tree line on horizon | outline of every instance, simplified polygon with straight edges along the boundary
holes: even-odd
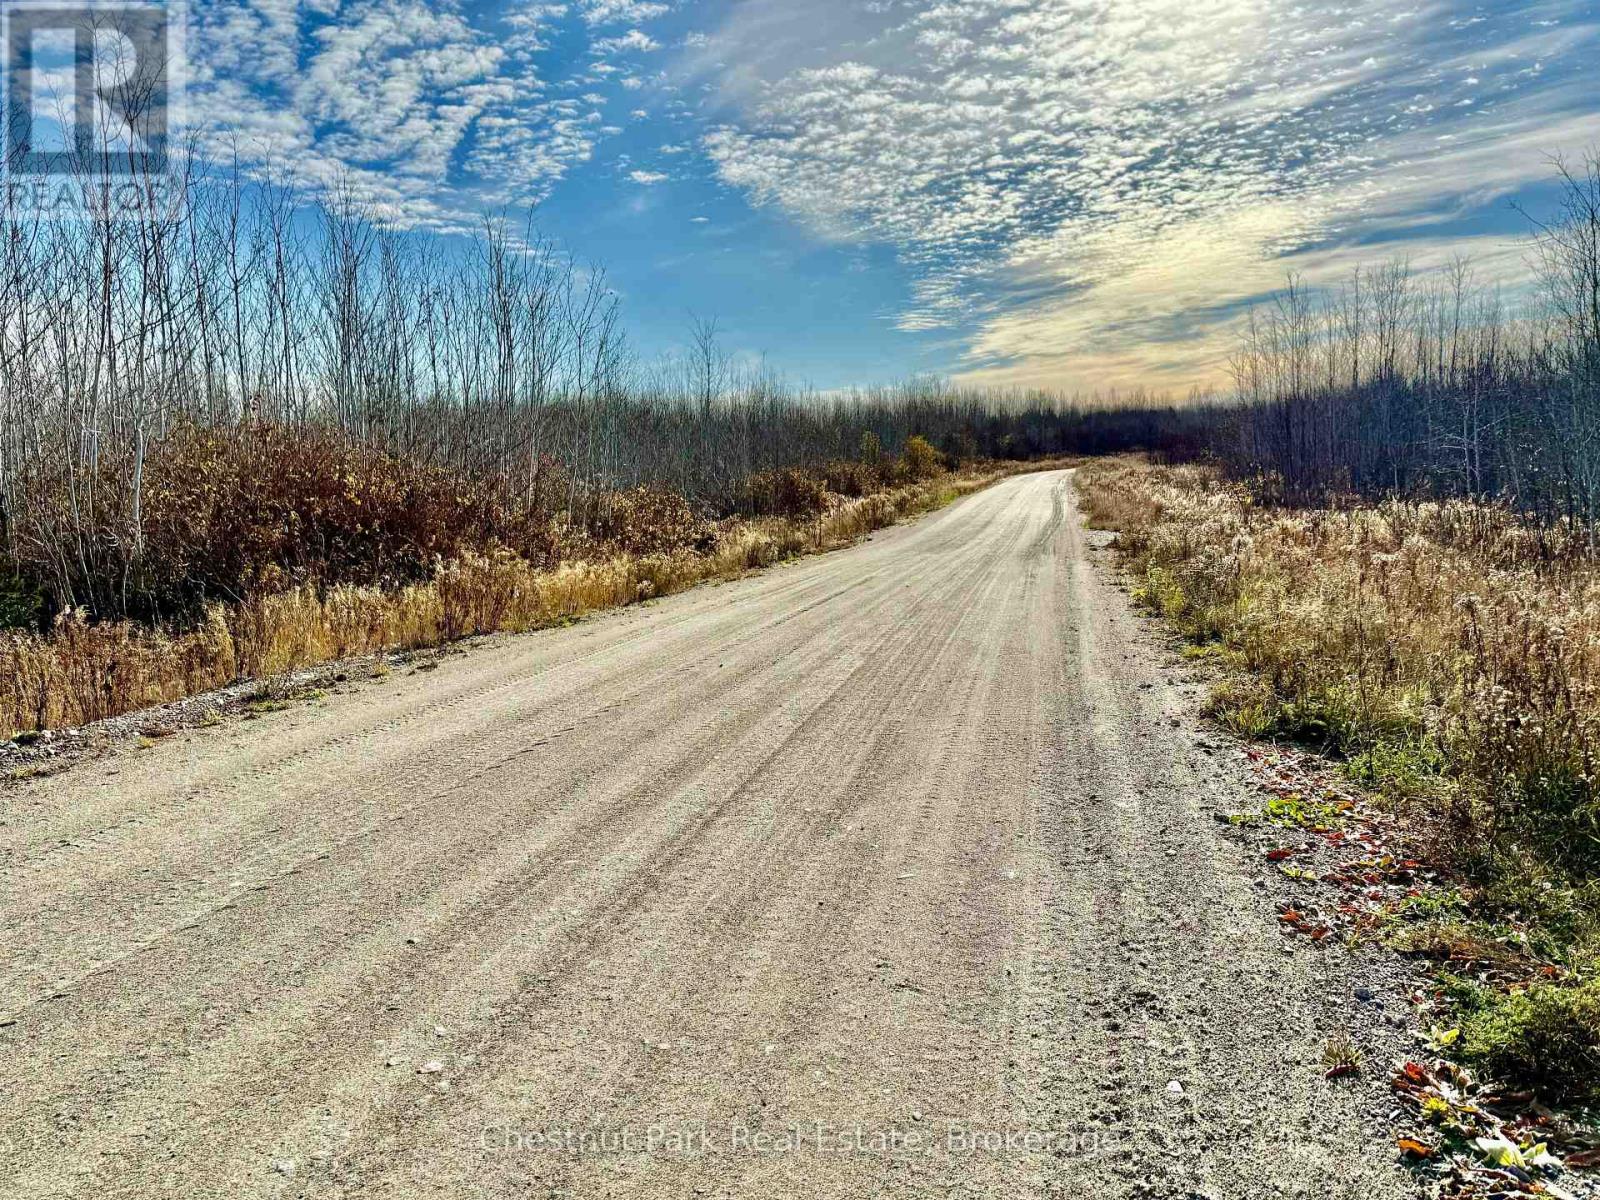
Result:
[[[434,237],[391,228],[347,187],[306,195],[284,181],[247,181],[237,169],[204,177],[190,157],[179,203],[73,221],[46,220],[0,198],[0,591],[37,589],[100,616],[161,615],[143,596],[154,506],[241,504],[300,472],[323,472],[322,492],[356,461],[393,478],[396,512],[409,494],[473,493],[440,521],[488,511],[517,528],[606,526],[614,496],[641,485],[670,489],[708,515],[751,513],[762,474],[899,454],[916,435],[951,461],[1146,450],[1170,459],[1208,458],[1289,498],[1391,492],[1502,497],[1529,513],[1595,522],[1600,510],[1600,164],[1591,156],[1578,171],[1564,169],[1561,212],[1534,231],[1542,305],[1518,317],[1461,262],[1428,281],[1396,265],[1360,272],[1332,292],[1292,284],[1253,318],[1233,364],[1234,394],[1179,402],[1146,392],[1101,396],[963,388],[935,378],[828,394],[733,364],[712,321],[695,321],[681,353],[647,362],[632,349],[603,269],[582,264],[531,226],[493,218],[455,254]],[[360,506],[361,496],[327,497],[308,485],[308,504]],[[168,510],[168,526],[216,527]]]
[[[1357,271],[1337,288],[1316,290],[1295,279],[1268,305],[1254,311],[1231,366],[1236,393],[1222,410],[1208,450],[1232,474],[1291,500],[1319,500],[1340,494],[1457,497],[1499,500],[1541,520],[1600,521],[1600,158],[1592,153],[1576,168],[1557,162],[1562,197],[1553,218],[1533,225],[1529,246],[1536,279],[1531,298],[1513,307],[1496,287],[1478,280],[1465,257],[1428,277],[1415,275],[1401,261]]]
[[[204,178],[192,157],[176,205],[154,200],[139,213],[91,211],[83,221],[47,220],[0,196],[0,592],[49,593],[49,610],[79,606],[98,616],[167,616],[149,594],[161,539],[215,537],[217,506],[252,504],[299,486],[316,512],[284,514],[326,540],[326,509],[374,504],[370,474],[392,476],[390,509],[455,492],[437,522],[493,519],[515,529],[606,526],[615,495],[644,485],[671,489],[711,516],[750,510],[753,476],[836,461],[895,456],[917,435],[954,461],[1142,448],[1183,428],[1198,445],[1202,420],[1145,393],[1109,398],[965,389],[934,378],[828,395],[734,363],[721,347],[715,322],[694,321],[683,352],[652,362],[634,353],[603,269],[583,264],[531,227],[490,218],[459,253],[448,253],[438,238],[390,228],[347,187],[308,196],[282,181],[247,181],[237,169]],[[340,472],[365,481],[338,496]]]

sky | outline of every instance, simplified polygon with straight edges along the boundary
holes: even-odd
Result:
[[[1552,158],[1600,145],[1600,12],[1595,4],[1262,0],[473,0],[189,0],[188,119],[258,172],[290,172],[309,188],[340,176],[353,181],[395,223],[457,242],[490,212],[526,213],[581,259],[604,264],[637,347],[648,357],[684,343],[694,317],[716,318],[728,351],[822,388],[888,382],[924,372],[1002,386],[1185,388],[1221,382],[1245,312],[1297,272],[1315,287],[1363,264],[1403,257],[1425,272],[1465,252],[1479,277],[1514,292],[1529,285],[1528,216],[1550,211]]]

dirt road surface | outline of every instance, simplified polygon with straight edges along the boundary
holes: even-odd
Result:
[[[1213,813],[1241,802],[1225,766],[1196,750],[1192,699],[1165,681],[1161,650],[1090,555],[1068,472],[1019,477],[861,546],[547,633],[508,639],[316,704],[188,734],[0,794],[0,1010],[0,1194],[23,1197],[908,1197],[1394,1195],[1402,1191],[1361,1092],[1322,1079],[1319,1023],[1340,983],[1316,951],[1290,950]]]

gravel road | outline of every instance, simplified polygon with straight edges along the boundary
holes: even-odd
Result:
[[[440,664],[247,722],[192,732],[0,792],[0,1194],[24,1197],[674,1197],[1383,1196],[1404,1194],[1367,1087],[1327,1083],[1319,1070],[1328,1014],[1346,983],[1326,953],[1287,948],[1237,846],[1218,834],[1213,811],[1246,803],[1226,763],[1199,751],[1192,694],[1091,554],[1068,471],[1018,477],[861,546],[545,633],[499,640]]]

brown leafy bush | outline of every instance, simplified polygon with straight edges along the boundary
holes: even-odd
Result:
[[[535,505],[509,502],[503,482],[480,482],[393,456],[317,430],[257,426],[241,430],[180,428],[149,447],[142,469],[141,505],[136,514],[113,505],[97,509],[89,552],[76,561],[54,553],[48,541],[19,538],[14,548],[23,574],[44,584],[56,609],[84,606],[99,615],[193,621],[211,601],[231,602],[308,583],[324,585],[414,582],[427,576],[435,562],[505,544],[538,561],[552,550],[551,525]],[[125,464],[101,463],[107,476],[126,472]],[[115,498],[119,491],[107,485],[99,494]]]
[[[935,447],[921,436],[913,436],[907,441],[902,458],[905,475],[911,481],[921,481],[930,478],[944,470],[944,458]]]
[[[563,549],[584,548],[590,558],[535,563],[505,547],[434,562],[425,580],[406,583],[303,585],[258,591],[235,604],[208,603],[197,620],[177,632],[128,621],[89,621],[78,610],[62,615],[46,633],[0,633],[0,731],[77,725],[220,686],[241,677],[264,678],[310,665],[365,654],[437,646],[473,634],[541,628],[595,610],[669,594],[710,578],[732,577],[789,557],[837,546],[990,483],[1005,472],[997,470],[846,499],[801,520],[774,517],[704,522],[678,496],[641,490],[613,498],[605,541],[567,539]]]
[[[698,515],[683,496],[661,487],[642,486],[628,491],[613,493],[606,497],[592,526],[592,535],[602,544],[627,554],[640,555],[662,554],[682,550],[706,550],[715,535],[711,523]]]
[[[828,490],[824,478],[816,473],[794,467],[753,474],[742,487],[737,507],[742,514],[757,516],[803,517],[814,516],[828,507]]]
[[[836,460],[823,464],[818,470],[825,491],[849,498],[858,498],[880,490],[886,482],[876,465],[878,458],[874,456],[874,465],[843,460]]]

